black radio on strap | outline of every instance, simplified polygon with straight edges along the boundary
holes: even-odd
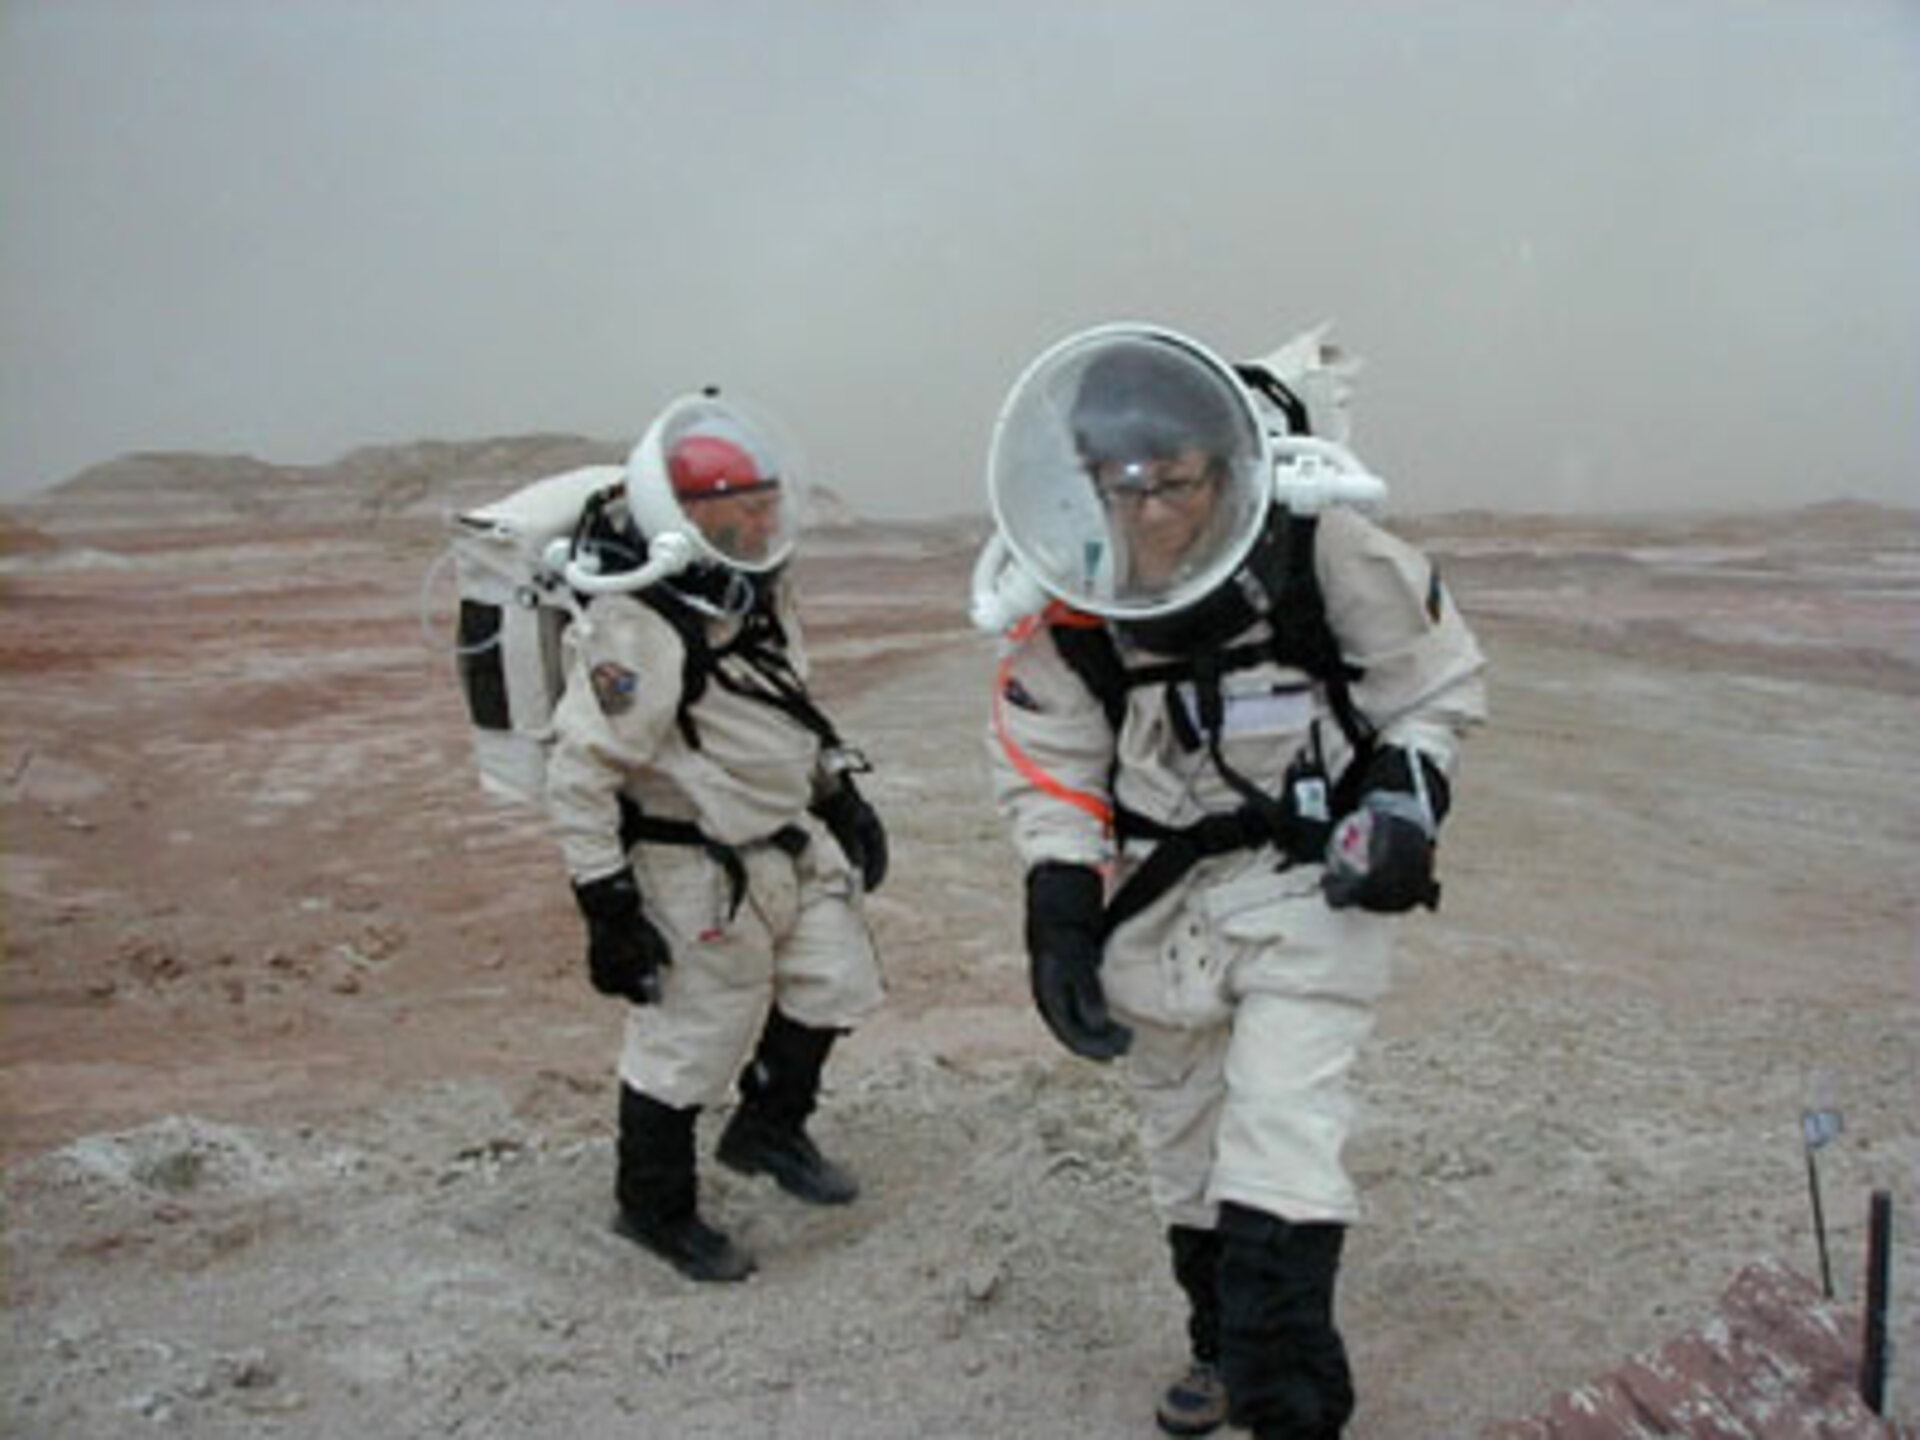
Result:
[[[1201,860],[1240,850],[1273,846],[1284,865],[1314,863],[1323,858],[1333,827],[1333,818],[1356,804],[1359,767],[1350,766],[1338,786],[1326,786],[1325,765],[1316,728],[1309,746],[1289,769],[1276,798],[1248,784],[1242,804],[1231,811],[1209,815],[1186,827],[1171,827],[1119,804],[1115,809],[1115,834],[1120,843],[1135,839],[1154,842],[1154,849],[1137,869],[1131,872],[1108,902],[1103,918],[1103,935],[1109,935],[1153,904]],[[1318,786],[1318,800],[1310,804],[1307,797]]]

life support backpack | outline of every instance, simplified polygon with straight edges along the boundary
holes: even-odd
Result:
[[[623,469],[615,464],[585,467],[539,480],[490,505],[455,516],[450,546],[459,598],[454,657],[471,724],[475,758],[482,787],[498,799],[543,805],[547,756],[552,743],[551,720],[565,681],[561,637],[580,609],[578,601],[546,560],[552,542],[573,535],[592,498],[622,483]]]

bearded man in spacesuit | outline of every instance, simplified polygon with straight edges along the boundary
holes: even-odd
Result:
[[[1481,652],[1427,559],[1350,508],[1276,504],[1276,446],[1309,426],[1305,405],[1276,375],[1226,364],[1183,336],[1137,327],[1105,327],[1054,346],[1017,384],[997,428],[989,477],[1001,544],[1052,603],[1007,631],[989,743],[996,795],[1026,870],[1026,933],[1035,1003],[1054,1036],[1077,1056],[1123,1063],[1176,1278],[1189,1303],[1190,1366],[1160,1399],[1158,1421],[1169,1434],[1206,1434],[1227,1419],[1263,1437],[1316,1440],[1340,1435],[1355,1405],[1351,1372],[1333,1310],[1337,1267],[1359,1203],[1340,1156],[1351,1123],[1347,1078],[1388,980],[1390,916],[1438,899],[1432,864],[1461,734],[1484,718]]]
[[[881,883],[888,863],[885,830],[852,778],[861,765],[806,692],[807,662],[786,564],[799,518],[792,473],[783,473],[777,426],[710,392],[674,403],[629,459],[624,496],[584,521],[580,537],[598,567],[641,566],[668,531],[695,556],[692,565],[635,593],[599,593],[565,635],[566,684],[554,718],[546,801],[588,932],[588,967],[595,988],[629,1002],[620,1074],[616,1228],[696,1281],[741,1280],[755,1268],[751,1256],[702,1217],[697,1202],[695,1118],[737,1084],[739,1102],[716,1146],[719,1161],[746,1174],[763,1174],[806,1203],[845,1204],[858,1194],[854,1177],[819,1151],[806,1131],[830,1048],[880,1005],[883,989],[861,897]]]

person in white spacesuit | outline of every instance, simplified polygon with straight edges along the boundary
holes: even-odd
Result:
[[[1277,435],[1306,428],[1306,407],[1274,374],[1226,364],[1183,336],[1139,327],[1104,327],[1055,346],[1021,378],[1002,415],[989,472],[1000,542],[1052,603],[1008,630],[988,738],[996,796],[1026,870],[1026,933],[1034,998],[1045,1024],[1072,1053],[1100,1062],[1124,1057],[1156,1206],[1166,1221],[1174,1275],[1189,1303],[1190,1364],[1159,1400],[1158,1421],[1169,1434],[1206,1434],[1228,1419],[1262,1437],[1338,1437],[1354,1408],[1352,1374],[1333,1310],[1337,1265],[1358,1201],[1340,1155],[1351,1121],[1346,1079],[1388,980],[1389,915],[1437,902],[1433,857],[1461,734],[1485,717],[1481,653],[1430,563],[1344,504],[1299,514],[1275,502]]]
[[[743,1173],[763,1173],[804,1202],[843,1205],[858,1194],[854,1177],[820,1152],[806,1131],[830,1048],[881,1004],[882,983],[861,900],[884,879],[888,858],[886,830],[852,778],[862,766],[806,692],[806,656],[786,563],[798,523],[796,481],[770,422],[710,392],[674,403],[628,461],[624,496],[592,509],[576,538],[598,569],[641,566],[667,530],[686,538],[694,563],[634,593],[599,593],[565,634],[565,687],[555,711],[545,799],[587,929],[591,983],[630,1004],[620,1065],[616,1228],[695,1280],[741,1280],[754,1260],[699,1212],[695,1149],[696,1117],[737,1083],[738,1103],[716,1146],[719,1161]]]

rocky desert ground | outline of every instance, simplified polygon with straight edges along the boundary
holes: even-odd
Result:
[[[764,1184],[711,1173],[710,1206],[762,1259],[745,1287],[688,1285],[608,1232],[618,1013],[585,983],[578,921],[539,816],[496,806],[478,790],[448,647],[445,515],[604,451],[556,438],[367,451],[310,471],[195,455],[132,457],[8,509],[0,536],[0,873],[6,1434],[22,1436],[1147,1437],[1155,1393],[1183,1359],[1180,1313],[1117,1077],[1056,1050],[1029,1011],[1011,857],[985,795],[980,734],[993,645],[965,625],[965,578],[983,527],[963,486],[951,522],[879,525],[823,510],[798,562],[820,693],[872,756],[896,863],[871,909],[889,973],[889,1008],[838,1052],[816,1134],[863,1175],[863,1200],[838,1213],[806,1212]],[[1490,652],[1495,722],[1471,744],[1442,850],[1445,905],[1404,924],[1397,986],[1357,1080],[1364,1116],[1350,1155],[1370,1208],[1349,1247],[1341,1305],[1363,1396],[1353,1434],[1373,1440],[1476,1436],[1704,1320],[1741,1267],[1761,1259],[1820,1275],[1800,1115],[1811,1105],[1840,1110],[1845,1131],[1817,1157],[1837,1304],[1861,1304],[1869,1192],[1890,1189],[1897,1209],[1892,1414],[1911,1426],[1920,1403],[1915,1187],[1920,1183],[1920,514],[1837,502],[1790,512],[1645,518],[1414,514],[1396,522],[1436,555]]]

